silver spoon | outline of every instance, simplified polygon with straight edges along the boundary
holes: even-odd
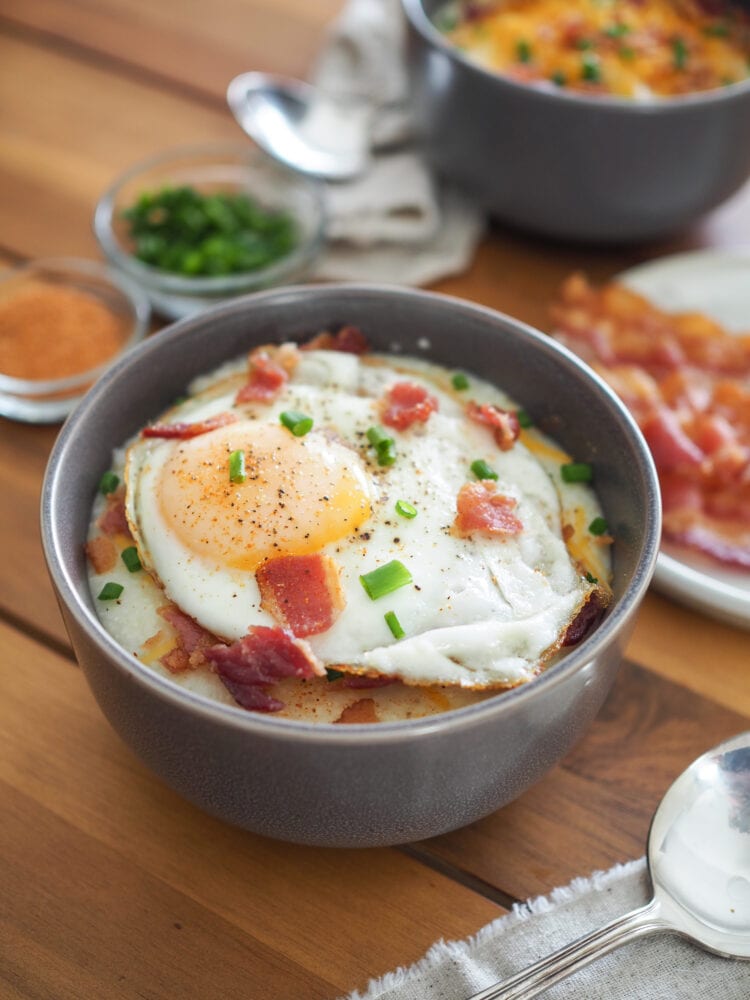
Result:
[[[269,155],[294,169],[306,174],[331,181],[345,181],[364,173],[370,162],[370,140],[372,108],[368,102],[327,93],[295,79],[267,73],[248,72],[234,78],[227,88],[227,102],[240,127]]]
[[[636,938],[659,931],[673,932],[722,957],[750,959],[750,730],[726,741],[697,759],[669,788],[652,820],[648,841],[648,864],[654,893],[649,903],[574,942],[515,975],[472,996],[469,1000],[528,1000],[590,963],[596,958]]]

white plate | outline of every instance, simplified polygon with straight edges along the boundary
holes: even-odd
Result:
[[[658,307],[670,312],[699,311],[717,320],[730,332],[743,333],[750,331],[750,247],[733,250],[696,251],[650,261],[618,275],[617,279],[646,298]],[[721,565],[683,548],[664,543],[658,559],[654,579],[655,588],[682,603],[733,625],[750,629],[750,573]]]

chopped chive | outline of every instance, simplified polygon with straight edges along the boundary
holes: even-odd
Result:
[[[576,48],[582,51],[590,50],[595,46],[592,40],[588,38],[578,38],[575,43]]]
[[[618,55],[623,59],[629,61],[635,58],[636,53],[634,49],[628,46],[621,46],[618,51]]]
[[[604,32],[609,38],[617,38],[621,37],[629,32],[630,28],[626,25],[622,23],[617,23],[607,27]]]
[[[229,457],[229,478],[232,483],[244,483],[246,479],[245,454],[243,450],[234,450]]]
[[[601,81],[601,69],[598,57],[594,52],[584,52],[581,60],[582,74],[582,79],[589,82],[593,82],[597,83]]]
[[[674,65],[676,69],[680,70],[685,69],[687,63],[688,53],[687,47],[683,38],[678,36],[673,39],[672,46]]]
[[[325,668],[326,672],[326,677],[327,681],[331,682],[339,679],[344,676],[344,672],[331,668]]]
[[[412,519],[416,517],[418,512],[416,507],[404,500],[397,500],[395,506],[397,513],[408,519]]]
[[[454,389],[459,390],[464,390],[468,388],[470,384],[468,377],[463,372],[456,372],[452,378],[452,384]]]
[[[533,420],[526,410],[520,408],[516,413],[520,428],[529,428],[533,426]]]
[[[471,463],[471,470],[479,480],[498,480],[498,474],[489,466],[485,460],[481,459],[478,459]]]
[[[560,471],[563,481],[570,483],[588,483],[592,481],[593,477],[593,467],[588,463],[577,463],[573,462],[564,464],[560,466]]]
[[[558,70],[553,73],[550,78],[553,83],[560,87],[565,87],[567,80],[566,75],[562,71]]]
[[[377,455],[379,464],[383,466],[389,466],[394,464],[396,460],[396,449],[395,440],[386,434],[382,427],[376,426],[372,426],[367,430],[366,435],[371,445],[375,448]]]
[[[375,600],[400,588],[412,582],[412,577],[408,569],[399,560],[393,560],[360,577],[361,583],[371,600]]]
[[[719,22],[707,26],[703,29],[703,33],[707,36],[712,37],[726,37],[729,33],[729,28],[726,24]]]
[[[130,546],[121,551],[121,559],[130,573],[139,571],[142,567],[136,546]]]
[[[120,481],[118,476],[114,472],[108,471],[102,475],[99,485],[99,491],[104,495],[112,493],[117,489]]]
[[[187,401],[189,397],[186,395],[180,395],[173,400],[172,407],[176,407],[181,405]]]
[[[110,581],[105,584],[98,595],[98,599],[103,601],[108,600],[113,600],[119,598],[124,589],[123,585]]]
[[[585,575],[585,579],[592,584],[598,584],[599,580],[588,571]]]
[[[297,411],[283,411],[280,415],[280,421],[295,437],[301,437],[307,434],[312,428],[314,423],[313,418]]]
[[[391,632],[396,639],[400,639],[405,636],[405,632],[394,611],[389,611],[384,616],[386,622]]]
[[[603,517],[599,516],[593,519],[588,528],[589,532],[593,535],[598,536],[604,535],[608,530],[608,526],[606,521]]]
[[[527,63],[531,61],[532,57],[532,48],[529,42],[525,39],[521,39],[517,43],[516,49],[518,60],[523,63]]]

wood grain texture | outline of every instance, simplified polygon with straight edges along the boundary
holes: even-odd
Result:
[[[149,774],[115,736],[94,703],[80,671],[12,629],[0,624],[3,668],[0,672],[0,885],[0,996],[4,980],[23,997],[45,996],[44,983],[56,983],[55,998],[108,997],[197,997],[332,998],[399,964],[415,960],[438,936],[463,937],[502,912],[496,905],[395,850],[324,850],[277,843],[227,826],[186,803]]]

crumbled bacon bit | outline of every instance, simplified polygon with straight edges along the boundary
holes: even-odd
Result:
[[[202,627],[192,618],[184,613],[175,604],[168,604],[157,609],[157,613],[173,628],[177,636],[177,646],[160,659],[161,663],[173,672],[177,672],[202,666],[206,661],[205,651],[217,643],[217,637]]]
[[[561,641],[561,646],[565,647],[577,644],[593,630],[602,618],[606,605],[606,598],[601,590],[594,590],[588,600],[580,610],[568,627]]]
[[[376,723],[379,721],[374,700],[370,698],[363,698],[356,701],[344,708],[339,717],[334,720],[334,724],[365,724]]]
[[[287,382],[298,362],[298,350],[294,344],[268,345],[256,348],[248,356],[248,380],[238,393],[236,399],[236,403],[251,402],[269,403],[276,398]]]
[[[229,646],[221,645],[213,646],[206,651],[206,658],[214,667],[220,679],[239,705],[249,710],[272,712],[280,711],[285,703],[267,694],[265,688],[286,677],[309,678],[322,675],[326,672],[318,662],[304,641],[298,640],[289,632],[283,629],[264,626],[251,626],[246,636]]]
[[[103,535],[95,537],[87,542],[85,548],[86,553],[94,571],[98,574],[109,572],[115,567],[117,558],[117,551],[115,546],[110,537]]]
[[[500,493],[495,482],[487,480],[464,484],[459,493],[457,499],[457,514],[453,526],[456,533],[463,536],[479,531],[498,536],[510,536],[519,534],[523,529],[523,525],[514,512],[517,505],[516,499]]]
[[[163,424],[158,423],[147,427],[142,431],[142,437],[147,438],[182,439],[188,439],[202,435],[237,421],[238,417],[235,413],[225,412],[201,421],[191,422],[179,422]]]
[[[438,409],[438,400],[430,394],[424,386],[410,381],[404,381],[393,384],[385,395],[382,405],[382,422],[387,426],[403,431],[418,422],[423,423],[427,421],[432,413]]]
[[[107,495],[105,509],[98,519],[97,525],[105,535],[115,535],[120,534],[131,538],[130,529],[126,516],[125,503],[125,489],[121,487],[114,492]]]
[[[289,629],[299,638],[327,631],[333,624],[345,605],[345,601],[339,578],[338,568],[330,557],[317,554],[293,556],[284,556],[267,560],[256,570],[256,578],[261,594],[261,607]]]
[[[487,425],[493,429],[496,443],[504,451],[511,448],[520,435],[520,425],[516,412],[505,410],[493,404],[477,404],[474,400],[467,403],[466,412],[469,419],[477,423]]]
[[[368,340],[358,327],[349,325],[341,328],[334,334],[328,331],[324,331],[311,338],[308,342],[301,346],[301,350],[332,350],[360,355],[368,352],[370,348]]]

